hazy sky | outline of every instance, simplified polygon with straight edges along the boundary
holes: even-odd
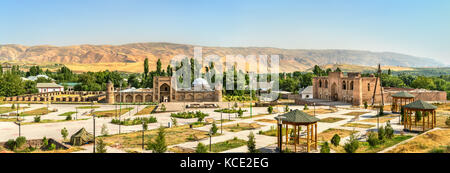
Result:
[[[296,49],[349,49],[398,52],[417,56],[434,58],[446,64],[450,64],[450,0],[444,0],[152,0],[10,0],[0,0],[0,44],[40,45],[45,44],[59,46],[81,44],[120,44],[136,42],[168,42],[192,44],[208,46],[229,46],[233,47],[246,46],[273,47]]]

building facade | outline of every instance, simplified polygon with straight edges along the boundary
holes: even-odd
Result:
[[[415,96],[415,98],[425,101],[446,101],[447,95],[446,91],[436,91],[421,89],[393,88],[383,87],[383,96],[381,93],[381,85],[380,80],[373,76],[367,77],[361,77],[361,73],[349,72],[346,77],[342,72],[330,72],[328,76],[314,77],[313,80],[313,98],[318,99],[345,102],[354,105],[361,105],[365,103],[372,104],[373,100],[374,91],[376,88],[374,104],[379,104],[383,101],[387,104],[392,103],[392,95],[398,92],[403,91],[407,92]]]
[[[116,91],[112,83],[108,83],[107,87],[106,96],[106,102],[110,104],[122,102],[130,103],[139,102],[159,102],[157,103],[166,102],[222,102],[222,91],[220,87],[215,87],[213,90],[205,80],[200,78],[194,80],[190,89],[177,89],[171,77],[163,76],[156,76],[153,80],[153,88],[128,89],[120,91]]]
[[[64,91],[64,87],[55,83],[37,83],[36,88],[38,89],[39,93],[43,93],[56,92],[62,92]]]

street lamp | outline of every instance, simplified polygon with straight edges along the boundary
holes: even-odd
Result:
[[[95,148],[96,144],[96,140],[95,125],[95,117],[96,117],[94,112],[94,108],[93,110],[92,108],[91,113],[93,117],[93,135],[94,139],[93,144],[93,153],[96,153],[95,149],[97,148]]]
[[[314,116],[316,116],[315,112],[316,108],[316,103],[314,101],[313,105],[314,109]]]
[[[210,141],[209,148],[211,153],[212,151],[212,132],[211,129],[208,133],[208,136],[210,137]]]
[[[119,117],[119,134],[121,134],[121,115],[122,111],[121,113],[122,99],[121,92],[122,80],[118,83],[120,84],[119,89],[119,95],[120,99],[119,112],[118,119]]]
[[[279,151],[281,154],[282,150],[282,117],[279,117],[278,115],[277,121],[278,119],[277,123],[278,127],[278,139],[279,143],[278,144]]]
[[[221,115],[221,134],[223,134],[223,119],[222,118],[223,110],[220,115]]]

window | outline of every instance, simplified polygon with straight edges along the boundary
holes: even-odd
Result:
[[[325,88],[328,88],[328,81],[326,79],[325,84]]]
[[[348,89],[346,87],[346,81],[343,81],[342,89],[344,90]]]
[[[323,87],[322,86],[322,82],[323,81],[319,80],[319,88]]]
[[[368,83],[368,91],[370,91],[370,83]]]
[[[352,80],[350,83],[350,90],[353,90],[354,86],[354,82]]]

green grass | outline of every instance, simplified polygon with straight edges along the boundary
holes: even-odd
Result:
[[[67,116],[75,114],[77,112],[67,112],[63,113],[58,115],[59,116]]]
[[[263,135],[270,136],[276,136],[277,134],[277,128],[273,126],[271,126],[270,130],[265,131],[261,131],[257,134]],[[284,128],[283,127],[282,132],[282,133],[284,137],[286,133],[286,129]],[[289,133],[290,133],[294,130],[291,128],[288,129]]]
[[[408,135],[404,135],[406,136],[395,136],[391,139],[386,140],[384,143],[376,146],[372,147],[367,143],[369,142],[361,142],[363,148],[367,147],[364,151],[364,153],[374,153],[379,152],[387,148],[395,145],[405,140],[409,139],[414,136]]]
[[[89,106],[81,106],[79,107],[75,107],[78,109],[96,109],[101,107],[99,106],[91,106],[93,107]]]
[[[369,124],[353,123],[348,123],[340,126],[345,127],[349,127],[364,128],[371,128],[376,126],[374,125]]]
[[[116,110],[109,110],[105,111],[96,111],[93,113],[97,116],[95,117],[115,117],[116,115]],[[122,115],[132,110],[134,108],[128,107],[130,108],[123,108],[120,110],[121,109],[117,109],[117,113],[120,115]],[[87,115],[90,116],[92,116],[92,114]]]
[[[325,118],[318,121],[320,122],[329,123],[334,123],[340,121],[345,120],[345,118],[331,117],[327,117],[329,118]]]
[[[240,139],[235,138],[235,139],[228,140],[223,142],[215,143],[211,145],[212,152],[216,153],[228,150],[235,148],[237,148],[246,145],[247,141]]]
[[[70,120],[56,120],[46,119],[42,120],[39,122],[26,122],[20,124],[22,125],[29,125],[36,124],[51,123],[55,123],[64,122],[75,121],[88,120],[88,118],[84,118],[86,119]]]

